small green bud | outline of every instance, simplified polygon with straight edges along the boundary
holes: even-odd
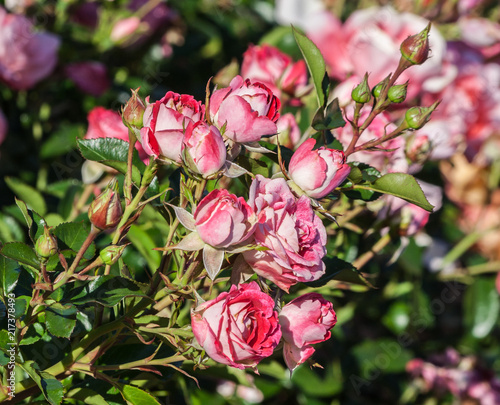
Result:
[[[388,91],[388,97],[391,102],[396,103],[401,103],[406,100],[408,81],[404,84],[391,86]]]
[[[368,74],[365,74],[363,81],[357,86],[352,90],[351,95],[352,98],[355,102],[363,104],[368,103],[371,99],[370,89],[368,83]]]
[[[428,36],[431,26],[430,22],[426,28],[416,35],[410,36],[401,43],[400,50],[403,58],[408,61],[412,65],[419,65],[423,63],[427,60],[429,52],[429,41]]]
[[[134,127],[140,130],[143,126],[143,116],[146,108],[144,103],[139,96],[138,93],[139,88],[132,91],[132,95],[125,105],[122,109],[122,119],[124,123],[127,127]]]
[[[89,208],[88,215],[91,222],[95,227],[102,230],[116,227],[120,221],[122,216],[122,208],[118,192],[118,186],[116,182],[113,182],[92,202]]]
[[[38,256],[43,259],[48,259],[57,252],[57,242],[55,238],[51,235],[48,228],[44,225],[44,232],[37,240],[35,244],[35,250]]]
[[[436,101],[432,106],[428,107],[413,107],[407,110],[405,116],[405,120],[408,128],[413,129],[419,129],[423,127],[425,123],[429,121],[431,114],[437,107],[441,101]]]
[[[380,82],[372,89],[372,93],[374,97],[378,98],[380,95],[383,89],[388,85],[390,77],[390,75]]]
[[[108,265],[112,265],[118,261],[127,245],[110,245],[105,248],[101,251],[99,256],[104,264]]]

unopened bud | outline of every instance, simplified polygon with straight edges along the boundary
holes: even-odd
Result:
[[[429,120],[432,113],[437,107],[441,101],[436,101],[432,106],[428,107],[413,107],[407,110],[405,116],[405,120],[408,128],[413,129],[419,129],[423,127]]]
[[[131,90],[133,94],[122,109],[122,119],[124,123],[127,127],[134,127],[138,129],[141,129],[143,125],[143,116],[146,108],[143,101],[141,99],[138,94],[139,89]]]
[[[388,91],[388,97],[391,102],[396,103],[401,103],[406,100],[408,81],[404,84],[391,86]]]
[[[371,96],[370,89],[368,83],[368,74],[365,74],[363,81],[357,86],[352,90],[351,97],[355,102],[363,104],[367,103],[371,100]]]
[[[100,257],[103,263],[107,265],[112,265],[118,261],[127,245],[111,245],[109,246],[108,246],[100,252]]]
[[[97,228],[102,230],[114,228],[120,222],[122,215],[122,208],[118,192],[118,187],[116,181],[107,187],[105,191],[98,196],[90,205],[88,213],[91,223]]]
[[[38,256],[43,259],[48,259],[57,252],[57,242],[55,238],[51,235],[48,228],[44,225],[44,232],[37,240],[35,244],[35,250]]]
[[[380,95],[383,89],[387,87],[388,83],[389,83],[390,75],[380,82],[373,88],[372,93],[374,97],[378,98]]]
[[[419,65],[423,63],[427,60],[429,52],[429,42],[428,35],[430,30],[431,24],[429,23],[426,28],[416,35],[410,36],[401,43],[400,50],[403,58],[407,60],[411,65]]]

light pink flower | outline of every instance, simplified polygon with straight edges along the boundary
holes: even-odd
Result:
[[[300,95],[304,91],[308,81],[306,64],[303,60],[293,63],[292,58],[274,47],[265,44],[261,46],[251,45],[244,54],[241,70],[241,75],[246,78],[265,84],[276,96],[280,97],[282,91],[293,97]]]
[[[202,120],[205,110],[204,106],[191,95],[179,94],[170,91],[160,100],[147,106],[143,119],[144,126],[141,130],[141,142],[146,152],[150,155],[156,158],[162,156],[177,162],[181,163],[181,151],[184,131],[190,123]]]
[[[127,39],[130,36],[136,32],[139,27],[141,23],[141,19],[135,16],[126,18],[121,19],[116,22],[110,34],[110,39],[115,42],[120,42]]]
[[[195,228],[202,241],[216,248],[223,248],[243,242],[251,236],[255,227],[255,215],[253,210],[245,201],[242,197],[237,197],[224,189],[215,189],[200,201],[194,213]]]
[[[218,129],[214,125],[210,126],[201,120],[197,122],[189,124],[185,132],[182,149],[182,156],[185,163],[193,171],[200,174],[205,178],[219,171],[223,166],[226,161],[226,148],[222,137]]]
[[[85,61],[83,62],[79,62],[68,64],[65,68],[65,72],[69,79],[73,81],[78,88],[85,93],[97,97],[102,95],[110,88],[110,82],[107,73],[107,68],[103,63],[95,61]]]
[[[48,76],[53,70],[57,62],[57,54],[60,44],[60,39],[54,34],[42,32],[35,32],[32,23],[24,16],[7,13],[1,6],[0,9],[0,81],[4,82],[10,87],[16,90],[25,90],[31,88],[37,83]]]
[[[325,273],[325,266],[321,259],[326,253],[326,231],[320,219],[315,214],[310,204],[310,199],[306,196],[302,196],[297,200],[291,192],[285,180],[281,178],[271,180],[257,175],[250,188],[249,204],[254,210],[258,216],[258,222],[254,235],[257,244],[269,248],[261,251],[256,250],[243,252],[245,259],[258,275],[270,280],[287,292],[291,286],[297,283],[317,280]]]
[[[345,162],[345,157],[342,151],[320,147],[319,149],[313,150],[316,141],[313,139],[307,139],[296,151],[293,155],[290,161],[288,173],[291,179],[309,196],[315,198],[322,198],[331,192],[334,188],[338,186],[346,179],[350,172],[350,167]]]
[[[215,91],[210,98],[210,112],[211,120],[221,131],[224,127],[223,135],[237,143],[254,142],[259,141],[262,136],[266,136],[277,134],[277,129],[276,122],[279,117],[280,100],[263,84],[258,82],[252,82],[248,79],[244,80],[241,76],[236,76],[231,82],[229,87],[221,89]]]
[[[284,306],[279,315],[279,320],[284,341],[283,352],[285,361],[289,369],[292,370],[309,358],[313,354],[315,350],[311,345],[322,342],[329,339],[331,335],[330,329],[334,327],[337,321],[336,315],[331,302],[327,301],[319,293],[308,293],[293,300]]]
[[[100,107],[96,107],[90,111],[87,117],[88,123],[88,127],[85,139],[106,138],[116,138],[129,142],[128,128],[124,125],[120,116],[117,112]],[[148,160],[148,156],[144,151],[140,142],[136,142],[135,146],[139,154],[139,157],[144,161]]]
[[[252,282],[248,284],[233,285],[229,292],[223,292],[215,299],[205,302],[194,309],[191,314],[191,321],[193,332],[197,341],[211,358],[219,363],[242,369],[250,367],[254,368],[262,359],[271,355],[281,339],[281,332],[278,320],[278,315],[274,308],[274,302],[272,298],[261,291],[256,282]]]
[[[308,35],[316,44],[324,56],[329,68],[329,74],[336,79],[344,80],[352,74],[363,77],[366,72],[370,73],[369,84],[373,86],[382,80],[390,73],[395,71],[401,56],[399,44],[409,36],[416,34],[426,27],[428,23],[426,19],[410,13],[399,13],[389,6],[368,8],[353,12],[343,25],[333,14],[325,11],[310,18],[306,29]],[[411,84],[408,90],[408,99],[413,98],[420,90],[426,79],[439,73],[445,48],[445,42],[437,29],[431,29],[429,40],[432,53],[432,57],[420,66],[414,66],[403,73],[399,82],[402,83],[409,79]]]

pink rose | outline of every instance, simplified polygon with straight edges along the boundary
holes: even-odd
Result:
[[[4,82],[10,87],[16,90],[25,90],[31,88],[37,83],[48,76],[53,70],[57,62],[57,54],[60,44],[60,39],[55,35],[43,32],[35,32],[32,23],[25,17],[20,15],[8,14],[4,9],[0,7],[0,81]]]
[[[179,163],[181,162],[181,153],[184,131],[190,123],[199,121],[203,119],[205,111],[205,107],[191,95],[179,94],[170,91],[160,100],[147,106],[143,119],[143,127],[141,131],[142,145],[148,154],[158,158],[160,155]]]
[[[331,302],[327,301],[319,293],[308,293],[293,300],[283,307],[279,315],[279,321],[281,328],[284,341],[283,352],[285,361],[289,369],[292,370],[309,358],[313,354],[315,350],[311,345],[325,341],[331,337],[330,329],[334,327],[337,321],[336,315]]]
[[[298,95],[305,90],[308,81],[306,64],[302,59],[294,64],[291,58],[276,48],[265,44],[261,46],[251,45],[244,54],[241,70],[241,75],[246,78],[257,81],[266,85],[275,95],[280,96],[281,90],[293,97]]]
[[[308,195],[313,198],[322,198],[328,194],[345,180],[350,172],[350,167],[345,162],[345,157],[342,151],[321,147],[316,150],[312,150],[316,142],[314,139],[307,139],[296,151],[293,155],[290,161],[288,173],[293,182],[298,186]]]
[[[242,197],[237,197],[224,189],[215,189],[200,201],[194,213],[195,228],[202,241],[211,246],[218,248],[223,248],[243,242],[251,236],[254,230],[255,224],[255,215],[253,210],[245,201]]]
[[[89,124],[85,138],[87,139],[104,138],[117,138],[129,142],[128,130],[126,126],[124,125],[120,116],[117,112],[106,109],[102,107],[96,107],[90,111],[87,118]],[[148,156],[144,151],[140,143],[136,142],[135,146],[138,151],[140,159],[147,162]]]
[[[271,180],[257,174],[250,188],[249,204],[254,210],[258,216],[258,221],[254,236],[256,243],[269,249],[258,251],[247,251],[243,253],[245,259],[258,275],[270,280],[287,292],[291,286],[299,282],[318,280],[325,272],[325,266],[321,259],[326,253],[325,245],[327,240],[326,231],[321,220],[315,214],[310,204],[310,199],[306,196],[302,196],[297,200],[291,192],[285,180],[281,178]]]
[[[274,309],[274,302],[272,298],[261,291],[256,282],[247,284],[233,285],[229,292],[223,292],[215,299],[205,302],[194,309],[191,315],[192,327],[195,338],[211,358],[216,361],[240,369],[254,367],[264,358],[270,356],[280,341],[281,333],[277,313]]]
[[[210,126],[202,121],[189,124],[185,132],[182,149],[183,151],[182,156],[184,161],[191,170],[202,175],[203,177],[207,177],[218,172],[223,167],[226,160],[226,148],[222,137],[218,129],[214,126]]]
[[[107,73],[107,69],[105,65],[100,62],[92,61],[83,61],[85,62],[80,62],[68,64],[65,68],[66,76],[83,92],[96,97],[103,95],[110,87],[110,82]]]
[[[225,128],[223,135],[235,142],[242,143],[259,141],[262,136],[277,134],[276,122],[279,117],[280,100],[263,84],[258,82],[252,82],[248,79],[244,80],[241,76],[236,76],[231,82],[229,87],[221,89],[215,91],[210,98],[210,111],[211,121],[220,129]]]
[[[416,34],[426,27],[428,21],[422,17],[409,13],[399,13],[390,7],[373,7],[353,12],[343,25],[338,18],[329,12],[324,11],[309,19],[306,30],[308,35],[316,44],[324,56],[329,68],[329,74],[336,79],[344,80],[352,74],[363,77],[366,72],[370,73],[369,84],[373,86],[382,80],[390,73],[395,71],[401,56],[399,44],[409,36]],[[429,39],[433,55],[423,65],[413,67],[404,72],[398,82],[402,83],[409,79],[411,84],[408,89],[408,99],[413,98],[419,91],[425,80],[439,73],[445,48],[445,41],[437,29],[432,28]]]
[[[2,111],[1,109],[0,111],[0,144],[2,143],[6,136],[8,131],[8,125],[7,120],[5,116]]]

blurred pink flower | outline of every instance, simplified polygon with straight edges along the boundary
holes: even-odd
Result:
[[[107,68],[103,63],[94,61],[85,61],[83,62],[79,62],[68,64],[65,68],[65,72],[69,79],[73,81],[76,86],[83,92],[96,97],[103,95],[110,87],[110,82],[107,73]]]
[[[339,80],[344,80],[352,74],[363,77],[366,72],[370,73],[369,84],[373,86],[385,78],[389,73],[394,72],[398,64],[401,54],[399,49],[401,42],[411,35],[417,34],[429,23],[426,19],[410,13],[399,13],[390,7],[374,7],[353,12],[343,25],[333,14],[325,11],[310,17],[306,25],[306,30],[309,36],[317,45],[325,58],[329,68],[329,74]],[[432,57],[420,66],[414,66],[403,73],[399,80],[400,84],[407,80],[411,80],[411,85],[408,90],[408,99],[413,98],[425,84],[426,79],[439,73],[445,48],[445,42],[437,29],[431,30],[430,37],[430,45],[432,52]]]
[[[48,76],[53,70],[57,62],[57,54],[60,44],[60,39],[54,34],[42,32],[35,32],[33,25],[26,17],[7,13],[1,6],[0,9],[0,81],[4,82],[10,87],[16,90],[25,90],[31,88],[37,83]]]
[[[300,128],[299,128],[294,115],[290,113],[285,114],[280,116],[277,122],[278,137],[280,145],[282,145],[288,148],[293,150],[300,140],[301,135]]]
[[[114,26],[110,34],[110,39],[115,42],[119,42],[125,40],[135,32],[140,27],[141,21],[137,16],[133,16],[131,17],[125,18],[117,21]]]

